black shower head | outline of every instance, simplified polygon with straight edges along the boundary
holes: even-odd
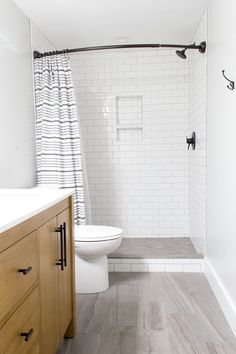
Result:
[[[194,43],[191,45],[186,46],[183,50],[177,50],[176,53],[181,59],[187,59],[186,53],[185,53],[187,49],[197,49],[199,52],[204,54],[206,51],[206,42],[204,41],[202,42],[198,45],[197,45]]]
[[[186,59],[187,57],[185,53],[185,52],[187,48],[183,50],[177,50],[176,53],[181,59]]]

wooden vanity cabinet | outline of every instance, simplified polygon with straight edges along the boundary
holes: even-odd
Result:
[[[0,354],[56,354],[63,337],[74,337],[76,329],[74,278],[73,213],[73,204],[72,197],[69,197],[16,226],[0,234]],[[25,337],[20,334],[30,332],[29,340],[25,342]],[[19,269],[27,270],[25,275]]]
[[[58,250],[57,233],[54,231],[57,227],[57,220],[56,217],[47,222],[38,229],[38,236],[40,256],[40,287],[41,309],[41,341],[42,353],[49,354],[56,353],[60,341],[58,329],[59,319],[58,310],[59,306],[58,299],[58,268],[56,264],[58,257]]]
[[[71,226],[69,209],[68,208],[50,220],[39,228],[39,237],[40,263],[40,270],[41,310],[42,342],[42,354],[48,354],[55,353],[59,346],[61,339],[64,335],[71,336],[69,325],[72,318],[72,295],[71,291],[72,287],[72,260]]]
[[[72,317],[72,298],[71,294],[72,284],[72,264],[71,260],[72,256],[72,250],[74,249],[74,245],[72,243],[72,239],[70,236],[72,232],[69,210],[67,209],[58,215],[57,220],[58,225],[62,225],[64,234],[64,269],[59,268],[59,330],[59,337],[62,338],[66,332],[67,337],[72,337],[72,329],[73,325],[70,321]],[[59,249],[61,250],[60,240],[58,240]]]

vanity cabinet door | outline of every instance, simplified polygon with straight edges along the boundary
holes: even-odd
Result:
[[[71,217],[70,208],[67,208],[55,217],[44,224],[38,229],[38,233],[40,260],[40,279],[41,301],[41,350],[42,354],[55,354],[59,348],[60,342],[64,336],[73,336],[75,329],[73,311],[74,301],[73,286],[73,261]]]
[[[39,290],[38,285],[18,308],[16,311],[9,319],[0,330],[0,350],[1,354],[20,354],[31,353],[32,349],[39,337],[40,329],[40,312],[39,307],[40,303],[39,296]]]
[[[58,277],[59,267],[56,263],[58,262],[58,234],[55,230],[57,229],[57,216],[38,228],[38,235],[40,255],[40,281],[41,303],[41,348],[43,354],[55,354],[59,346],[59,307],[58,284]]]
[[[38,280],[38,266],[37,243],[37,234],[35,230],[29,235],[10,247],[0,254],[0,323],[11,314],[12,310]]]
[[[35,346],[33,350],[32,350],[30,354],[40,354],[40,348],[39,341]]]
[[[63,267],[63,271],[61,268],[59,271],[59,329],[60,337],[64,336],[72,318],[72,265],[71,235],[72,229],[71,231],[71,226],[70,213],[68,208],[58,215],[58,225],[62,227],[63,249],[63,258],[64,262]]]

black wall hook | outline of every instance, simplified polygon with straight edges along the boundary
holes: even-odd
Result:
[[[235,82],[231,80],[228,79],[225,74],[225,70],[222,70],[222,73],[224,77],[229,83],[229,85],[227,85],[228,89],[233,90],[235,89]]]

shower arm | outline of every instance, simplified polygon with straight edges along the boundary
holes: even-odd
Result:
[[[167,44],[136,44],[114,45],[100,46],[86,47],[78,48],[55,51],[41,53],[38,51],[34,51],[33,53],[34,59],[37,59],[42,57],[56,55],[66,53],[86,52],[87,51],[107,50],[108,49],[116,49],[143,48],[178,48],[191,49],[195,49],[199,50],[200,53],[205,53],[206,49],[206,42],[202,42],[198,45],[194,45],[196,44],[194,43],[190,45]]]

